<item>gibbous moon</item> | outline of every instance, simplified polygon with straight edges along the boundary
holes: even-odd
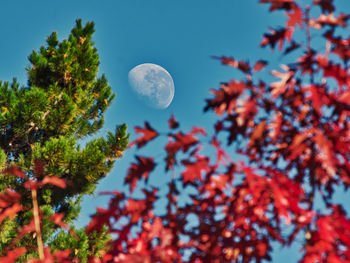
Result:
[[[174,83],[172,78],[168,71],[158,65],[150,63],[145,63],[137,66],[130,70],[128,76],[129,83],[132,89],[136,94],[138,98],[145,102],[150,107],[158,109],[164,109],[168,107],[172,101],[175,92]]]

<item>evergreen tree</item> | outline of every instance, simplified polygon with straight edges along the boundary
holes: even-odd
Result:
[[[84,230],[75,229],[76,237],[67,231],[59,230],[59,226],[47,219],[51,214],[60,213],[65,216],[59,222],[72,226],[72,221],[79,215],[81,199],[84,195],[93,193],[96,185],[111,169],[115,160],[121,156],[128,143],[128,137],[126,125],[117,126],[114,133],[108,132],[107,138],[99,138],[91,140],[83,147],[79,144],[90,135],[94,134],[103,126],[104,120],[103,115],[115,96],[104,75],[97,77],[99,62],[99,57],[92,41],[95,25],[91,22],[84,24],[78,19],[67,40],[59,41],[55,31],[46,39],[47,45],[41,47],[39,51],[33,51],[29,58],[31,66],[27,68],[28,78],[28,87],[21,87],[15,78],[12,83],[0,81],[0,147],[0,162],[1,168],[14,166],[19,167],[31,181],[40,181],[46,176],[65,180],[67,184],[64,189],[48,183],[37,190],[37,199],[42,219],[41,226],[43,244],[49,244],[52,250],[71,248],[75,256],[85,261],[91,255],[97,255],[99,250],[103,247],[107,239],[104,232],[86,234]],[[7,173],[0,176],[0,191],[10,188],[21,194],[20,204],[23,208],[13,219],[7,218],[0,224],[0,254],[4,254],[4,249],[12,246],[22,227],[29,224],[33,217],[32,193],[24,184],[22,178]],[[24,260],[37,255],[37,242],[35,234],[27,234],[14,245],[26,247],[27,253],[20,258]],[[42,165],[44,170],[40,172],[36,171]]]

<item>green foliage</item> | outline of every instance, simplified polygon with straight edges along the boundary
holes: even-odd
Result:
[[[77,242],[73,241],[70,235],[64,232],[56,233],[58,226],[44,218],[57,213],[64,213],[63,222],[70,224],[78,216],[83,195],[93,193],[98,183],[112,168],[115,160],[121,157],[128,144],[129,138],[125,124],[116,127],[115,132],[108,132],[106,138],[96,138],[86,142],[87,136],[96,133],[104,124],[104,113],[110,105],[115,96],[104,75],[98,77],[99,57],[93,42],[94,25],[91,21],[84,25],[78,19],[67,40],[59,41],[55,31],[47,38],[45,46],[41,46],[38,51],[33,51],[29,58],[31,66],[26,69],[28,74],[28,87],[21,87],[15,78],[12,82],[0,82],[0,169],[13,165],[22,169],[26,175],[39,181],[46,176],[53,176],[68,181],[67,187],[63,189],[49,183],[38,190],[38,198],[39,206],[43,214],[42,229],[44,244],[50,242],[60,249],[75,248],[79,251],[76,256],[85,258],[92,253],[98,254],[98,248],[102,248],[106,239],[95,236],[84,236],[83,231],[78,231],[81,240]],[[21,204],[24,208],[13,221],[8,219],[0,223],[0,256],[3,252],[5,247],[10,244],[20,228],[30,223],[32,216],[32,203],[31,192],[23,186],[23,180],[3,173],[0,177],[0,191],[10,187],[22,195]],[[36,254],[36,238],[27,234],[19,243],[28,248],[28,253],[22,257],[22,260]],[[34,174],[34,160],[40,160],[44,165],[44,174]],[[80,146],[84,138],[85,147]],[[91,251],[93,244],[96,249]]]
[[[84,228],[78,229],[72,228],[76,236],[71,235],[68,231],[60,231],[53,240],[49,244],[50,248],[54,251],[58,250],[63,250],[67,248],[75,248],[71,251],[71,255],[79,258],[82,263],[88,262],[88,256],[95,256],[99,257],[101,256],[100,252],[107,249],[106,244],[111,238],[105,226],[100,232],[95,231],[92,233],[87,234]]]

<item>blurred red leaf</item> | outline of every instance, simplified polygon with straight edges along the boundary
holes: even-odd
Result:
[[[215,56],[212,58],[216,59],[221,60],[221,61],[223,65],[228,65],[232,67],[236,68],[240,70],[244,73],[249,73],[251,69],[249,64],[248,63],[244,61],[240,61],[236,60],[232,57],[224,57],[226,56],[220,57],[215,57]]]
[[[7,252],[6,256],[2,257],[0,257],[0,262],[3,263],[11,263],[16,262],[16,260],[26,252],[26,249],[23,247],[17,247],[15,248],[14,248],[10,251]]]
[[[299,25],[302,29],[303,25],[303,16],[304,14],[301,9],[297,6],[295,6],[294,8],[293,6],[292,12],[287,12],[288,19],[287,23],[287,27],[291,27],[293,28],[297,25]]]
[[[149,158],[140,156],[135,156],[137,163],[132,163],[129,169],[128,168],[128,173],[125,179],[125,183],[129,184],[130,186],[130,190],[132,193],[134,189],[138,180],[140,180],[142,177],[147,181],[149,173],[154,169],[156,165],[153,160],[153,158]]]
[[[185,171],[181,173],[183,177],[183,181],[185,184],[189,182],[191,183],[195,181],[196,179],[201,180],[201,176],[202,172],[208,172],[210,168],[209,163],[209,158],[200,156],[196,156],[196,161],[192,162],[188,160],[183,160],[182,163],[186,168],[186,170]]]
[[[29,180],[24,183],[24,187],[28,189],[36,189],[41,186],[39,182],[38,184],[38,182],[33,180],[34,179],[31,179]]]
[[[168,122],[169,122],[169,128],[171,129],[175,129],[179,127],[179,122],[177,122],[177,121],[174,116],[175,115],[171,115],[171,117]]]
[[[342,13],[340,13],[338,17],[335,17],[333,13],[325,14],[321,13],[319,17],[316,19],[310,19],[309,22],[309,26],[313,27],[317,29],[320,29],[325,26],[329,26],[335,28],[333,27],[339,26],[346,27],[347,25],[347,21],[350,17],[350,15],[346,15]]]
[[[256,72],[260,71],[266,67],[268,63],[268,62],[264,60],[261,60],[257,61],[253,68],[253,71]]]
[[[10,167],[6,169],[5,169],[3,173],[6,174],[13,175],[20,178],[26,178],[26,176],[24,172],[22,170],[15,166],[12,166]]]
[[[263,47],[267,45],[270,45],[273,50],[277,42],[278,44],[279,42],[279,50],[282,50],[283,46],[284,40],[289,40],[287,41],[291,42],[293,31],[292,29],[288,28],[284,28],[277,30],[271,29],[270,32],[272,33],[268,34],[264,34],[264,38],[261,42],[260,45]]]
[[[68,226],[67,224],[62,221],[62,219],[63,219],[65,215],[62,213],[56,213],[54,214],[49,217],[50,221],[51,221],[62,228],[67,228]]]
[[[259,3],[270,3],[271,5],[269,11],[271,12],[277,10],[291,10],[295,5],[294,0],[260,0]]]
[[[319,5],[321,7],[322,11],[323,12],[327,12],[331,13],[335,11],[335,6],[334,8],[333,0],[314,0],[313,3],[315,5]]]
[[[0,222],[1,224],[3,220],[8,217],[12,219],[13,219],[18,212],[22,210],[22,206],[20,204],[16,203],[2,210],[0,214]]]
[[[292,41],[290,45],[291,46],[288,46],[285,50],[283,54],[286,55],[294,50],[300,48],[298,47],[302,46],[294,41]]]
[[[54,185],[61,188],[65,188],[66,187],[66,183],[65,180],[54,176],[45,176],[43,180],[42,179],[42,183],[43,185],[48,184]]]
[[[270,86],[272,89],[271,95],[275,98],[279,96],[286,91],[287,87],[287,85],[293,77],[294,73],[293,71],[289,71],[289,68],[286,66],[284,66],[284,69],[288,70],[285,72],[280,72],[276,70],[271,71],[271,74],[276,77],[281,78],[281,80],[280,81],[271,83]]]
[[[138,149],[144,146],[150,141],[157,137],[158,136],[158,132],[153,129],[149,124],[148,122],[145,122],[145,126],[144,128],[138,127],[140,126],[135,127],[135,132],[139,134],[143,134],[142,137],[139,138],[130,143],[128,147],[130,148],[131,147],[136,144]]]

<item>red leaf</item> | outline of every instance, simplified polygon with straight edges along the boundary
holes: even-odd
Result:
[[[327,12],[331,13],[335,11],[335,6],[334,8],[333,0],[314,0],[313,3],[315,5],[319,5],[321,7],[322,11],[323,12]]]
[[[135,132],[143,134],[143,136],[135,140],[129,144],[129,148],[136,144],[138,149],[144,146],[150,141],[157,137],[158,136],[158,132],[153,129],[149,124],[148,122],[145,122],[145,128],[138,127],[135,127]]]
[[[197,161],[193,162],[192,162],[188,160],[183,160],[181,164],[185,165],[186,169],[183,173],[182,171],[183,180],[185,184],[189,182],[191,183],[195,181],[196,179],[201,180],[201,175],[203,171],[208,173],[209,169],[209,159],[206,157],[196,156]]]
[[[18,212],[22,210],[22,206],[20,204],[16,203],[1,211],[0,216],[0,222],[1,224],[3,220],[8,217],[12,219],[13,219]]]
[[[62,219],[63,219],[65,215],[62,213],[57,213],[53,214],[53,215],[49,217],[50,221],[51,221],[57,225],[63,228],[67,228],[68,226],[67,224],[62,221]]]
[[[194,135],[195,134],[199,134],[206,135],[206,132],[203,128],[199,127],[193,127],[190,133],[190,134]]]
[[[24,183],[24,187],[31,190],[32,189],[36,189],[42,185],[32,179],[31,179],[29,180]]]
[[[230,114],[232,114],[233,111],[236,104],[236,101],[238,97],[242,94],[246,87],[246,84],[243,82],[233,81],[228,82],[230,83],[223,83],[221,84],[221,88],[218,90],[211,90],[211,93],[213,93],[215,97],[214,99],[207,99],[207,105],[204,109],[204,111],[208,111],[207,110],[212,108],[216,113],[216,114],[221,115],[226,112]]]
[[[252,133],[250,136],[250,140],[249,145],[250,146],[254,145],[257,141],[261,141],[263,136],[265,135],[266,130],[267,126],[266,124],[266,120],[264,120],[257,124]]]
[[[319,29],[323,27],[324,26],[328,26],[326,25],[333,27],[339,26],[346,27],[347,25],[347,21],[350,17],[350,15],[346,15],[342,13],[337,17],[334,17],[333,13],[330,13],[326,15],[322,13],[317,19],[310,19],[309,22],[309,26]]]
[[[153,160],[153,158],[149,158],[140,156],[135,156],[137,163],[133,163],[128,170],[128,173],[125,179],[125,183],[130,184],[130,190],[132,193],[134,189],[138,180],[140,180],[142,176],[147,182],[147,181],[149,173],[154,169],[156,165]]]
[[[66,183],[65,180],[54,176],[50,177],[49,176],[45,176],[42,182],[43,185],[48,184],[54,185],[61,188],[65,188],[66,187]]]
[[[279,49],[282,50],[284,41],[286,39],[290,42],[291,42],[292,34],[293,34],[293,30],[289,28],[284,28],[277,30],[271,29],[270,32],[272,33],[268,34],[264,34],[264,38],[261,42],[260,45],[263,47],[269,44],[273,50],[277,42],[278,44],[279,42]]]
[[[26,178],[26,176],[24,172],[17,167],[16,166],[12,166],[10,167],[6,169],[5,169],[3,173],[6,174],[13,175],[20,178]]]
[[[92,217],[91,215],[91,220],[87,226],[86,227],[86,232],[89,233],[95,231],[99,232],[104,225],[110,226],[110,219],[113,215],[114,213],[113,209],[108,210],[108,209],[101,208],[97,208],[96,215],[95,213]],[[116,204],[117,205],[118,205],[117,201]]]
[[[125,209],[129,212],[132,217],[131,218],[131,222],[133,223],[135,223],[140,219],[142,212],[143,214],[147,207],[146,202],[146,200],[137,200],[129,199],[128,201]]]
[[[289,18],[287,22],[287,27],[293,27],[293,28],[297,25],[299,25],[302,29],[303,27],[303,23],[302,25],[303,19],[303,13],[299,7],[297,6],[295,6],[292,10],[292,12],[287,12],[287,15]]]
[[[198,139],[194,137],[193,137],[191,133],[189,134],[184,134],[180,132],[176,134],[171,137],[175,139],[175,141],[170,142],[166,145],[165,149],[169,154],[169,152],[174,153],[174,154],[180,150],[183,150],[183,152],[187,152],[192,145],[193,147],[196,143],[197,145]]]
[[[171,115],[171,117],[168,122],[169,122],[169,128],[171,129],[175,129],[179,127],[179,122],[177,122],[174,116],[175,115]]]
[[[6,189],[4,193],[0,193],[0,208],[4,208],[8,206],[10,204],[12,204],[16,202],[19,202],[21,198],[21,196],[20,194],[16,192],[11,189]]]
[[[286,55],[296,49],[300,47],[301,45],[297,43],[294,41],[292,41],[290,46],[288,46],[285,50],[283,54]]]
[[[237,108],[236,112],[238,113],[237,122],[238,126],[242,126],[252,118],[257,112],[257,107],[255,98],[250,100],[246,101],[239,102],[241,103],[237,106]]]
[[[253,72],[257,72],[260,71],[266,67],[268,63],[266,63],[268,62],[264,60],[260,60],[258,61],[257,61],[253,68]]]
[[[324,69],[324,77],[331,77],[335,79],[338,83],[339,87],[342,87],[343,85],[347,85],[348,82],[347,77],[348,79],[348,75],[345,69],[339,65],[331,64],[333,63],[328,63],[328,67],[327,65]]]
[[[260,3],[269,3],[271,4],[270,9],[269,11],[271,12],[277,10],[282,10],[280,9],[287,10],[291,10],[295,5],[294,0],[260,0]]]
[[[212,58],[217,59],[221,60],[221,61],[223,65],[227,65],[231,66],[240,70],[244,73],[249,73],[251,69],[249,64],[248,63],[244,61],[240,61],[236,60],[232,57],[228,57],[222,56],[224,57],[214,57]]]
[[[11,263],[16,262],[16,259],[21,256],[26,252],[26,249],[23,247],[17,247],[8,252],[6,256],[2,257],[0,257],[0,262],[3,263]]]
[[[287,87],[287,85],[290,81],[292,78],[294,74],[294,72],[289,70],[290,69],[286,66],[283,67],[288,71],[286,72],[280,72],[275,70],[271,71],[271,74],[276,77],[281,78],[281,80],[277,82],[271,83],[270,86],[272,89],[271,95],[275,98],[279,96],[286,91]]]

